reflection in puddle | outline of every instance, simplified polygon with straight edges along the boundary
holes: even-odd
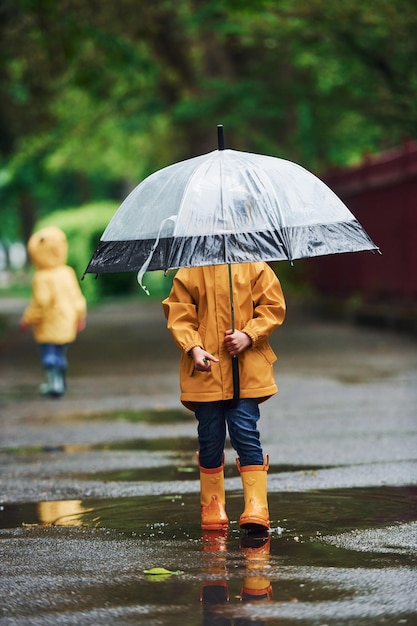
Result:
[[[227,551],[227,531],[203,531],[202,542],[203,557],[206,557],[202,570],[203,581],[201,587],[200,596],[203,612],[203,625],[220,626],[232,625],[232,618],[228,619],[224,614],[225,605],[236,600],[243,603],[263,603],[273,601],[273,592],[270,577],[270,551],[271,539],[270,534],[266,532],[258,535],[242,535],[239,544],[241,553],[244,557],[245,569],[241,588],[237,598],[230,594],[228,576]],[[256,621],[252,619],[251,625],[264,624],[264,621]]]
[[[123,623],[171,625],[180,622],[189,626],[291,626],[295,624],[360,626],[412,624],[417,611],[417,604],[411,591],[417,582],[415,567],[415,547],[411,542],[417,519],[416,488],[396,488],[332,490],[321,492],[270,494],[270,510],[275,513],[271,532],[262,536],[243,536],[237,523],[242,505],[242,494],[233,491],[228,500],[228,511],[231,522],[228,532],[200,532],[199,494],[191,494],[111,499],[95,499],[2,505],[0,513],[0,533],[3,549],[10,540],[9,575],[20,575],[32,567],[33,574],[19,597],[18,612],[26,618],[35,609],[43,617],[73,608],[73,623]],[[182,574],[157,577],[146,576],[145,570],[162,567]],[[12,594],[7,599],[11,607],[17,596]],[[30,539],[30,559],[28,563],[28,543]],[[356,548],[362,537],[362,550]]]
[[[81,500],[62,501],[49,501],[41,502],[36,505],[36,513],[39,519],[39,523],[42,525],[59,525],[68,527],[69,526],[79,526],[79,517],[84,511]]]

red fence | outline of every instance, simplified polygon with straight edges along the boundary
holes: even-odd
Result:
[[[313,284],[323,293],[331,296],[361,294],[365,301],[416,302],[417,298],[417,142],[406,141],[402,147],[382,154],[376,157],[368,157],[359,167],[329,171],[324,179],[327,184],[345,203],[362,225],[376,245],[380,247],[382,254],[366,252],[336,255],[308,260],[308,266]]]

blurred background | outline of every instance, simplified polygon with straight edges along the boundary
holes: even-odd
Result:
[[[382,256],[363,253],[280,264],[277,269],[287,293],[314,303],[328,313],[415,330],[417,303],[417,254],[413,238],[417,231],[417,46],[417,6],[414,0],[269,0],[4,0],[0,1],[0,295],[30,295],[30,270],[24,249],[32,230],[51,223],[64,229],[69,240],[69,261],[80,278],[108,221],[128,192],[150,173],[167,165],[217,148],[216,124],[224,124],[226,147],[271,155],[295,161],[321,177],[345,202],[383,252]],[[134,275],[87,276],[81,285],[89,303],[124,294],[141,294]],[[145,281],[154,297],[161,298],[169,289],[169,279],[152,272]]]

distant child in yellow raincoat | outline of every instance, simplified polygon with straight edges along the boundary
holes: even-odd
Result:
[[[229,266],[223,265],[180,269],[175,276],[171,293],[163,302],[168,328],[182,353],[180,368],[181,400],[186,407],[194,411],[198,422],[199,457],[201,497],[201,521],[203,530],[221,530],[229,526],[225,508],[224,473],[224,449],[227,426],[232,444],[238,455],[237,462],[244,490],[245,509],[240,518],[240,527],[249,530],[269,529],[270,525],[267,497],[267,473],[270,458],[263,455],[257,423],[260,416],[258,404],[277,392],[273,370],[276,357],[268,342],[268,337],[283,322],[285,315],[285,302],[279,281],[272,269],[265,262],[231,264],[235,327],[232,333],[230,295]],[[232,406],[233,390],[232,357],[238,355],[240,378],[240,394],[237,406]]]
[[[23,330],[32,325],[34,337],[39,346],[41,362],[45,372],[46,382],[40,386],[40,394],[56,398],[61,397],[66,391],[67,350],[68,344],[74,342],[78,332],[84,329],[86,316],[86,301],[80,289],[74,270],[66,264],[68,248],[67,240],[64,232],[57,227],[47,227],[31,235],[27,245],[29,256],[36,269],[32,283],[32,298],[21,319],[20,326]]]

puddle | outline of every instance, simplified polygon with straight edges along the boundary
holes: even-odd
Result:
[[[111,529],[139,537],[163,536],[167,539],[177,538],[179,533],[193,539],[200,539],[199,514],[199,494],[172,495],[131,497],[123,498],[50,501],[34,503],[2,504],[0,512],[0,528],[13,528],[28,525],[74,526]],[[417,487],[384,487],[380,488],[331,490],[302,493],[269,493],[269,504],[272,522],[272,533],[299,545],[325,534],[333,535],[354,530],[361,530],[417,521]],[[232,532],[239,531],[237,522],[243,502],[241,491],[227,493],[227,508]]]
[[[198,468],[192,455],[192,465],[183,463],[190,460],[189,458],[182,462],[180,452],[185,450],[180,445],[177,456],[177,462],[173,465],[168,465],[150,468],[148,467],[144,468],[124,469],[91,473],[75,474],[71,478],[82,480],[95,480],[109,482],[136,482],[140,481],[167,482],[181,480],[199,480],[199,475]],[[299,471],[305,474],[309,474],[314,475],[317,470],[324,468],[310,467],[306,467],[301,470],[299,466],[295,468],[287,465],[270,465],[270,474],[284,473],[290,471]],[[224,470],[225,478],[236,478],[236,468],[231,465],[227,465]],[[192,440],[193,444],[188,449],[194,452],[195,448],[195,441]],[[147,448],[150,450],[164,450],[165,448]]]
[[[11,456],[8,465],[12,466],[15,461],[19,462],[19,457],[24,456],[26,466],[30,467],[31,474],[47,476],[59,466],[59,477],[74,481],[110,483],[140,483],[144,484],[169,483],[181,481],[194,481],[198,484],[199,472],[195,457],[196,439],[177,437],[175,440],[176,450],[174,454],[171,439],[134,440],[110,444],[42,446],[11,448],[1,451]],[[106,456],[107,451],[154,452],[168,452],[163,462],[161,456],[157,456],[158,464],[150,464],[150,459],[154,458],[151,454],[132,457],[131,468],[125,460],[120,462],[121,466],[112,468],[109,460]],[[315,476],[318,470],[330,468],[332,466],[296,466],[285,464],[270,465],[270,476],[295,471],[304,476]],[[225,479],[238,479],[237,468],[232,464],[227,464],[224,469]],[[104,453],[94,456],[94,461],[85,454],[92,451]]]
[[[181,623],[193,626],[290,626],[294,624],[317,626],[358,626],[412,624],[417,612],[417,604],[411,591],[417,583],[415,567],[416,546],[413,542],[417,526],[417,487],[353,489],[297,493],[269,494],[270,510],[273,515],[271,532],[263,536],[247,537],[240,532],[237,521],[242,508],[242,493],[228,493],[227,507],[231,523],[228,532],[201,532],[198,494],[171,496],[53,501],[4,505],[0,509],[0,543],[3,548],[10,542],[10,556],[3,561],[10,577],[14,571],[19,578],[18,590],[4,597],[13,609],[13,615],[39,615],[30,624],[50,623],[45,618],[50,610],[56,623],[75,624],[110,623],[170,626]],[[157,566],[169,570],[161,575],[145,574]],[[60,622],[60,610],[70,621]]]
[[[191,437],[175,436],[175,437],[145,438],[139,438],[120,441],[105,442],[94,444],[66,444],[12,447],[0,449],[2,453],[13,454],[21,454],[26,455],[64,453],[69,454],[92,451],[169,451],[176,450],[182,452],[188,451],[195,452],[196,448],[196,437]]]
[[[109,411],[103,410],[95,412],[94,410],[86,411],[79,413],[52,413],[37,417],[36,423],[39,425],[43,424],[64,423],[73,423],[82,422],[86,423],[99,422],[122,422],[136,424],[144,423],[154,425],[164,425],[194,422],[195,418],[193,413],[184,409],[175,409],[163,407],[135,410],[130,409],[110,410]],[[33,387],[28,387],[27,390],[20,389],[18,394],[20,399],[29,396],[33,399]],[[27,416],[27,421],[31,422],[31,417]]]
[[[198,469],[193,465],[177,465],[171,465],[148,468],[123,469],[104,472],[97,472],[85,474],[76,474],[71,477],[80,480],[90,480],[108,482],[136,482],[140,481],[163,482],[168,482],[180,480],[196,480],[199,478]]]
[[[131,410],[121,410],[104,412],[81,414],[71,414],[59,417],[60,422],[65,421],[72,421],[70,422],[81,421],[87,422],[96,421],[109,421],[114,422],[121,421],[133,423],[140,423],[144,422],[152,424],[165,424],[195,421],[194,413],[181,409],[151,408],[153,409]]]

